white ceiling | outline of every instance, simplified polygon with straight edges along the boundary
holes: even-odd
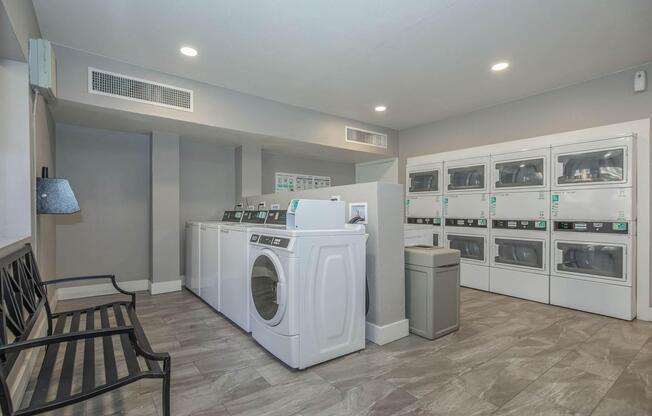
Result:
[[[652,60],[652,0],[248,0],[136,0],[33,0],[43,36],[54,42],[148,68],[287,103],[397,129],[402,129],[595,78]],[[507,60],[513,65],[503,73],[492,73],[488,66],[500,60]],[[187,58],[177,52],[183,44],[199,49],[199,57]],[[372,108],[381,103],[389,108],[385,114],[376,114]]]

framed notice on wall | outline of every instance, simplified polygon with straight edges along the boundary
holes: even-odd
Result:
[[[322,188],[331,186],[331,177],[289,173],[275,172],[275,192],[288,192]]]

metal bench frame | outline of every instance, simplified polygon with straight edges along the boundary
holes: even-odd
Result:
[[[115,275],[73,277],[42,282],[30,244],[0,260],[0,408],[5,416],[20,416],[35,415],[81,402],[132,383],[144,378],[162,378],[162,406],[164,416],[170,416],[170,390],[171,360],[169,354],[153,352],[136,315],[136,294],[123,290],[116,284]],[[119,293],[130,296],[131,300],[106,303],[94,307],[57,313],[53,313],[48,302],[47,287],[59,283],[108,279]],[[46,347],[33,394],[27,407],[17,409],[12,399],[7,379],[21,352],[38,347]],[[81,393],[71,394],[77,346],[81,339],[84,352],[82,383]],[[95,384],[95,339],[101,339],[104,359],[105,383],[100,385]],[[129,375],[118,377],[112,336],[119,336]],[[47,336],[29,339],[30,334],[43,309],[45,309],[48,327]],[[66,347],[60,376],[58,380],[51,380],[60,345],[65,343]],[[53,381],[57,382],[56,399],[48,401],[46,397]],[[94,328],[95,315],[98,311],[102,328]],[[108,312],[113,312],[117,326],[110,326]],[[138,355],[145,360],[147,370],[139,368]],[[80,331],[79,325],[83,315],[86,319],[86,330]],[[131,325],[125,325],[123,309],[125,309]],[[70,317],[70,330],[64,333],[66,322]],[[159,364],[162,360],[163,364],[162,371]]]

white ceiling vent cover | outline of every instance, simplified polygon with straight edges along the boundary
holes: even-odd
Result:
[[[93,68],[89,68],[88,79],[89,93],[119,98],[164,107],[193,112],[193,91],[146,80],[136,78]]]
[[[351,127],[346,127],[346,141],[361,144],[378,147],[386,149],[387,147],[387,135],[381,133],[370,131],[360,129]]]

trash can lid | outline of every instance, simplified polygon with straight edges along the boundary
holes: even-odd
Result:
[[[450,265],[459,264],[460,260],[460,251],[458,250],[440,247],[425,245],[416,245],[414,246],[405,247],[405,264],[435,268]]]

